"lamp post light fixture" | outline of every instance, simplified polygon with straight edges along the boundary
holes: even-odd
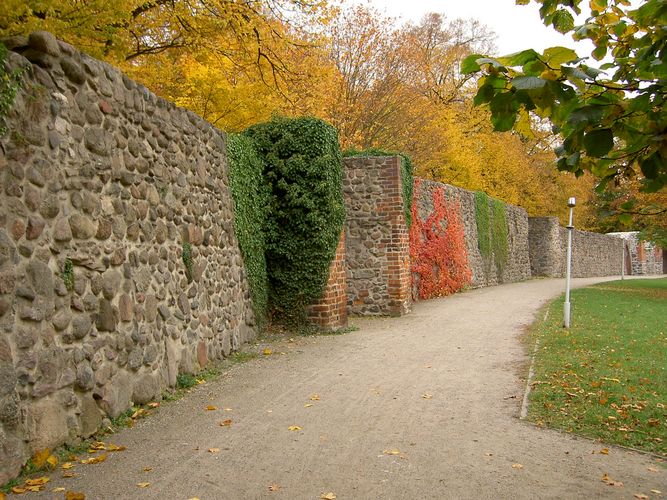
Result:
[[[564,318],[563,325],[566,329],[570,327],[570,291],[571,269],[572,239],[573,229],[574,229],[573,222],[573,210],[576,205],[576,200],[573,196],[568,199],[569,215],[569,222],[567,227],[568,233],[567,258],[566,267],[566,292],[564,306]]]

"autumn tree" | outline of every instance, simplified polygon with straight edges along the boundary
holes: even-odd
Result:
[[[540,14],[545,24],[578,40],[590,40],[595,47],[590,57],[580,58],[573,49],[552,46],[541,53],[531,49],[496,59],[474,53],[461,64],[463,73],[479,75],[475,104],[488,106],[495,129],[503,131],[525,124],[531,113],[548,119],[561,139],[556,149],[558,169],[579,175],[591,171],[599,180],[598,190],[626,188],[647,193],[663,191],[667,182],[667,112],[665,108],[665,83],[667,79],[667,64],[664,60],[667,38],[664,27],[667,22],[667,4],[659,0],[646,0],[637,8],[632,8],[630,0],[589,0],[590,14],[583,25],[575,25],[574,15],[581,13],[582,0],[533,0],[541,5]],[[646,204],[636,195],[614,207],[621,223],[632,221],[634,215],[642,215],[650,227],[652,220],[663,220],[667,210],[663,202]],[[527,4],[531,0],[517,0],[517,4]]]

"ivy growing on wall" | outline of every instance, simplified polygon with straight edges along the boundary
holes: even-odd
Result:
[[[491,225],[491,241],[495,264],[498,277],[502,276],[508,261],[509,254],[508,243],[508,226],[506,216],[505,204],[499,200],[495,199],[491,199],[492,222]]]
[[[264,162],[263,179],[268,185],[268,211],[265,229],[265,252],[269,289],[269,304],[273,314],[284,321],[305,322],[305,307],[321,296],[328,278],[330,264],[334,257],[345,219],[342,186],[341,155],[336,128],[316,118],[275,118],[268,122],[251,127],[243,133],[253,140],[257,153]]]
[[[478,247],[485,262],[489,261],[491,257],[490,228],[489,203],[489,198],[487,194],[480,191],[476,191],[474,196],[475,202],[475,214],[478,237]]]
[[[508,228],[504,203],[499,200],[489,198],[485,192],[477,191],[475,195],[475,212],[478,236],[478,247],[484,263],[484,267],[487,274],[491,272],[491,265],[495,265],[497,276],[501,277],[504,271],[509,257],[508,238]]]
[[[353,149],[347,150],[343,153],[344,157],[379,156],[398,156],[402,158],[401,167],[402,192],[404,205],[404,211],[408,228],[412,223],[412,216],[411,209],[413,201],[413,193],[414,179],[412,162],[410,157],[404,153],[392,152],[373,148],[365,150],[357,150]]]
[[[8,72],[6,65],[8,51],[4,44],[0,43],[0,137],[7,132],[5,120],[12,106],[17,93],[21,85],[21,80],[25,69],[16,69]]]
[[[247,272],[254,312],[259,329],[263,329],[266,325],[268,308],[268,286],[265,253],[265,235],[269,196],[268,187],[263,178],[264,164],[255,151],[253,141],[248,137],[230,133],[227,142],[227,150],[229,167],[230,185],[235,207],[234,227]]]
[[[468,260],[464,227],[459,200],[446,200],[445,191],[441,186],[432,191],[433,209],[425,221],[420,218],[416,201],[413,201],[411,208],[413,222],[410,231],[410,248],[413,291],[414,298],[425,299],[452,294],[464,288],[473,279]],[[421,181],[416,179],[414,189],[418,193],[420,189]],[[414,200],[420,199],[417,193]]]

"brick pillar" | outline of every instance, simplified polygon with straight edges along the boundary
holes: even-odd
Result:
[[[409,312],[411,305],[411,289],[409,235],[405,217],[402,189],[401,157],[353,157],[343,159],[343,188],[347,213],[346,265],[347,269],[348,305],[350,313],[362,315],[401,315]]]
[[[337,247],[335,256],[330,266],[329,277],[325,289],[321,298],[307,308],[308,318],[311,323],[325,330],[336,330],[347,326],[347,293],[346,276],[345,253],[345,231],[343,230]]]
[[[388,241],[382,241],[386,244],[387,266],[387,291],[389,300],[387,312],[393,316],[399,316],[410,312],[411,304],[411,285],[410,262],[409,233],[405,217],[402,187],[401,164],[402,159],[398,156],[387,159],[386,168],[380,173],[380,182],[384,196],[384,202],[379,205],[379,215],[386,217],[390,224],[391,232]]]

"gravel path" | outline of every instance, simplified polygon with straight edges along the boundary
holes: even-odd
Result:
[[[181,400],[161,406],[156,414],[107,440],[128,447],[97,465],[76,465],[76,478],[62,479],[54,473],[49,489],[61,486],[86,493],[86,499],[251,499],[255,498],[316,499],[331,491],[338,499],[511,498],[632,498],[636,492],[659,498],[649,490],[661,490],[667,498],[667,470],[653,457],[610,446],[609,455],[599,454],[602,444],[537,427],[518,419],[529,359],[519,340],[524,327],[532,322],[541,304],[562,292],[564,280],[536,280],[488,288],[417,304],[407,317],[353,320],[361,329],[345,335],[302,338],[263,343],[258,349],[269,345],[274,353],[236,366],[216,381],[205,383]],[[621,487],[608,486],[601,481],[603,473],[625,485]],[[576,287],[600,280],[577,279]],[[218,425],[225,419],[233,420],[230,426]],[[144,489],[136,484],[150,482]]]

